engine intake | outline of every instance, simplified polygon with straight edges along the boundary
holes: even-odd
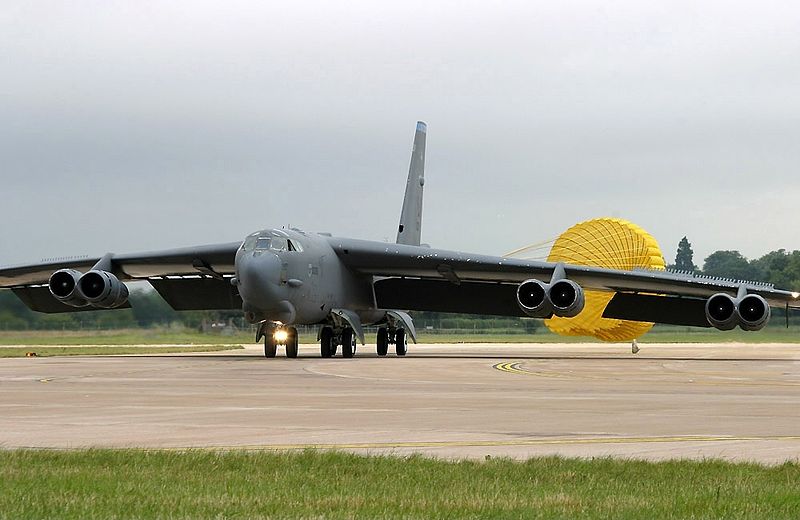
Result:
[[[771,310],[765,299],[758,295],[752,294],[739,297],[734,297],[725,293],[718,293],[708,299],[705,306],[707,320],[712,326],[720,330],[731,330],[738,326],[743,330],[750,331],[761,330],[768,322],[771,315]]]
[[[94,270],[86,273],[78,279],[77,289],[84,298],[92,305],[101,308],[111,309],[116,308],[126,303],[129,295],[128,287],[123,283],[113,274],[106,271]]]
[[[562,279],[552,284],[548,293],[548,297],[552,303],[554,308],[554,314],[563,317],[573,317],[579,314],[583,310],[585,303],[585,297],[582,288],[576,283],[567,279]]]
[[[737,326],[739,321],[736,309],[736,300],[728,294],[720,293],[710,297],[706,303],[706,315],[709,322],[712,326],[720,330],[731,330]]]
[[[743,330],[750,331],[758,331],[765,327],[769,320],[771,315],[771,310],[769,305],[764,298],[758,295],[752,294],[746,296],[740,300],[737,308],[740,319],[740,326]]]
[[[549,284],[536,279],[531,279],[523,282],[517,287],[517,303],[526,314],[532,317],[545,318],[553,315],[563,317],[574,317],[583,310],[585,303],[584,292],[578,284],[568,279],[561,279]]]
[[[67,305],[78,308],[87,306],[89,303],[81,294],[77,289],[79,279],[83,276],[81,272],[71,269],[62,269],[52,274],[48,282],[49,290],[54,297],[61,302]]]
[[[542,317],[549,316],[552,312],[551,305],[547,298],[548,284],[535,279],[531,279],[521,283],[517,289],[517,300],[520,307],[526,314],[536,317]]]

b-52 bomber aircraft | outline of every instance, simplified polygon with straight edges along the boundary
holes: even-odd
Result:
[[[435,249],[420,244],[427,125],[418,121],[397,236],[396,244],[345,238],[293,229],[268,229],[251,233],[244,241],[132,254],[107,254],[98,258],[55,260],[0,269],[0,288],[10,289],[32,310],[48,313],[129,308],[127,281],[146,280],[176,310],[242,309],[248,322],[258,324],[256,342],[263,340],[265,357],[274,357],[282,344],[288,357],[298,356],[298,336],[295,324],[318,325],[321,357],[335,356],[340,345],[342,357],[353,357],[358,343],[365,345],[364,325],[377,325],[377,354],[384,357],[392,344],[398,357],[407,354],[409,336],[416,343],[416,332],[408,311],[416,310],[538,318],[577,316],[585,306],[585,289],[614,292],[602,317],[636,321],[729,329],[760,330],[769,322],[771,306],[800,307],[800,294],[776,289],[767,284],[698,277],[691,274],[662,271],[626,271],[579,265],[523,260]]]

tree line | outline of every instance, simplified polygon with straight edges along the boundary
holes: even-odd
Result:
[[[738,250],[722,250],[716,251],[704,259],[702,270],[694,264],[692,247],[687,237],[683,237],[678,245],[674,264],[667,266],[671,268],[711,276],[730,278],[741,280],[757,281],[773,283],[777,288],[790,289],[800,288],[800,250],[789,251],[782,249],[770,252],[758,258],[752,259],[745,258]]]

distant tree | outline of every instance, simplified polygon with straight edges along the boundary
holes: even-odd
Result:
[[[758,271],[756,266],[752,264],[738,251],[723,250],[725,251],[717,251],[708,256],[705,260],[703,269],[703,273],[707,275],[745,280],[753,280],[758,278]]]
[[[754,268],[758,280],[772,283],[779,287],[787,288],[791,286],[792,278],[789,267],[791,256],[783,249],[770,252],[760,258],[752,260],[750,263]]]
[[[139,288],[131,292],[130,299],[134,318],[139,325],[144,327],[160,324],[167,325],[175,321],[180,321],[179,313],[172,309],[155,290],[147,290]]]
[[[696,272],[697,268],[693,262],[693,252],[691,244],[685,235],[679,242],[675,259],[675,269],[692,272]]]
[[[770,252],[758,259],[751,261],[751,263],[756,269],[759,280],[767,281],[782,289],[795,289],[800,287],[800,251],[797,250],[789,252],[783,249]]]

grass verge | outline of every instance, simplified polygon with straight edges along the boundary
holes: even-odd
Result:
[[[333,452],[272,453],[258,452],[92,450],[84,451],[0,451],[0,517],[15,518],[509,518],[798,518],[800,511],[800,464],[790,463],[774,467],[713,461],[675,461],[656,463],[607,459],[583,460],[552,457],[519,462],[503,460],[449,462],[418,457],[369,457]]]
[[[175,345],[211,345],[245,343],[252,343],[254,338],[251,334],[239,334],[232,336],[205,334],[190,330],[182,331],[175,331],[155,328],[151,329],[128,329],[93,331],[4,331],[0,332],[0,345],[55,345],[59,346],[80,345],[162,345],[166,344]]]
[[[238,349],[242,349],[241,345],[198,345],[189,347],[177,346],[90,346],[66,347],[47,346],[25,347],[0,347],[0,358],[25,357],[30,352],[35,353],[37,357],[92,355],[107,355],[179,353],[211,352]]]

